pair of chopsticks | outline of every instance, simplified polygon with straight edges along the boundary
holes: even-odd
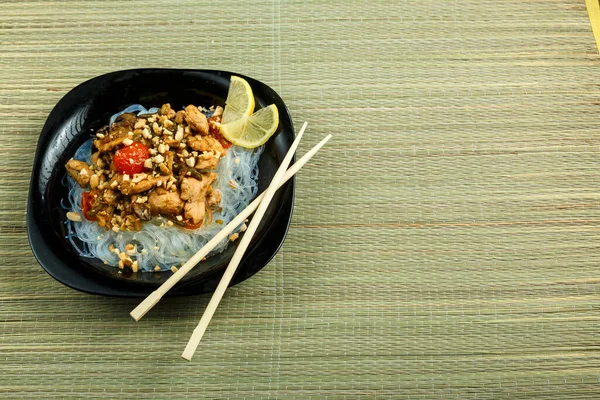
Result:
[[[224,239],[226,238],[256,210],[255,214],[241,240],[198,325],[194,331],[182,355],[183,359],[190,360],[201,340],[211,319],[239,265],[242,258],[249,245],[251,240],[275,193],[280,187],[297,173],[326,143],[332,137],[329,135],[316,145],[292,166],[288,169],[291,160],[307,126],[305,122],[282,162],[266,191],[259,196],[229,223],[202,248],[193,256],[166,281],[137,306],[130,314],[134,320],[138,321],[184,276]]]

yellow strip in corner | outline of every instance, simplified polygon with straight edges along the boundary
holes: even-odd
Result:
[[[600,54],[600,0],[586,0],[586,5],[589,17],[596,43],[598,49]]]

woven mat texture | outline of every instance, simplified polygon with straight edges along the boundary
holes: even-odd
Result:
[[[393,398],[402,399],[569,399],[600,398],[600,282],[599,59],[583,0],[266,1],[192,1],[0,1],[0,337],[0,399],[193,399],[325,398],[332,399]],[[153,66],[222,69],[250,75],[274,87],[286,101],[297,124],[310,122],[300,154],[330,132],[335,137],[298,176],[294,218],[287,240],[276,258],[255,277],[228,291],[191,363],[179,357],[208,300],[207,296],[164,300],[144,320],[135,324],[127,314],[138,302],[80,294],[54,281],[36,264],[28,245],[25,225],[27,188],[38,135],[51,109],[68,90],[91,77],[118,69]]]

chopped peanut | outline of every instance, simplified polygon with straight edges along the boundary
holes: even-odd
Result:
[[[77,222],[81,222],[82,220],[81,216],[79,213],[70,211],[71,212],[67,212],[67,218],[72,221]]]
[[[132,244],[127,244],[125,247],[126,251],[128,255],[132,255],[135,254],[135,246]]]
[[[182,127],[180,125],[177,129],[176,133],[174,138],[179,141],[183,139],[184,135],[184,131]]]
[[[146,126],[146,120],[141,118],[137,120],[134,126],[134,130],[135,129],[145,128]]]
[[[95,174],[90,177],[90,185],[91,189],[95,189],[98,187],[100,179],[98,175]]]

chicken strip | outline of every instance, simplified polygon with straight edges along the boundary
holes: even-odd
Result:
[[[77,181],[80,186],[84,187],[88,185],[91,177],[93,173],[88,164],[84,162],[73,159],[70,159],[66,165],[66,169],[70,176]]]
[[[202,174],[200,180],[193,178],[188,178],[190,177],[183,178],[181,185],[181,199],[194,202],[200,200],[204,200],[209,189],[211,184],[215,181],[217,177],[217,173],[208,173],[206,174]]]
[[[210,153],[204,153],[199,156],[195,165],[196,170],[197,169],[204,170],[214,170],[217,168],[219,160],[218,159],[214,154]]]
[[[184,207],[184,214],[185,218],[189,220],[193,225],[196,225],[203,221],[206,214],[206,203],[203,201],[199,201],[193,202],[187,201]]]
[[[159,177],[150,177],[137,182],[132,181],[134,180],[124,181],[119,186],[121,193],[127,195],[136,194],[144,192],[162,184],[164,184],[169,180],[169,176],[161,176]]]
[[[180,213],[184,204],[180,197],[180,194],[176,191],[170,191],[159,187],[151,193],[148,199],[148,204],[153,215],[176,215]]]
[[[118,117],[103,138],[94,140],[94,146],[101,152],[106,152],[118,146],[128,137],[128,133],[134,130],[135,124],[137,120],[137,115],[130,113],[125,113]]]
[[[188,105],[185,109],[185,118],[188,123],[193,130],[199,133],[203,136],[208,135],[209,131],[209,126],[208,121],[206,117],[196,106],[192,105]]]
[[[218,140],[211,136],[206,136],[202,137],[188,137],[188,144],[192,149],[203,152],[212,152],[216,154],[224,155],[227,152]]]
[[[184,215],[186,219],[188,219],[195,225],[203,221],[206,213],[206,195],[212,183],[216,180],[217,173],[203,174],[202,179],[198,180],[194,178],[183,178],[181,185],[181,199],[187,200],[184,207]]]
[[[210,206],[215,206],[219,204],[221,202],[222,196],[221,192],[218,190],[213,190],[207,197],[207,205]]]

